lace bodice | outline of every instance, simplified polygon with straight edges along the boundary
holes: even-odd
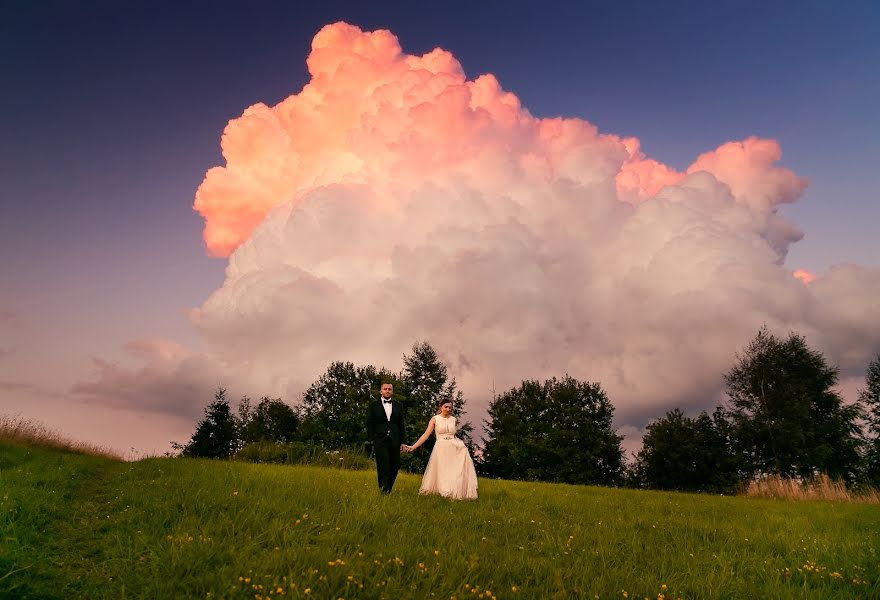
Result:
[[[456,430],[456,418],[451,416],[449,417],[443,417],[440,415],[435,415],[434,419],[435,423],[434,432],[437,438],[449,439],[455,436]]]

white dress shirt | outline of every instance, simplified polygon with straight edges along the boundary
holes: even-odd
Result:
[[[380,399],[388,421],[390,422],[392,410],[392,405],[391,401],[385,402],[384,398],[380,396]]]

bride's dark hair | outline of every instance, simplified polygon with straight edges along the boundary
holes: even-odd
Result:
[[[440,414],[442,406],[448,403],[452,405],[453,401],[450,399],[443,399],[438,402],[436,414]]]

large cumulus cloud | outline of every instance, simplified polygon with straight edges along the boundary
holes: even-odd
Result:
[[[777,164],[782,154],[778,142],[755,138],[724,143],[700,156],[682,173],[643,154],[638,140],[604,133],[579,118],[536,119],[490,74],[469,81],[454,56],[440,48],[422,56],[407,55],[389,31],[366,32],[339,22],[317,33],[308,60],[310,83],[273,107],[257,103],[227,125],[221,143],[226,165],[210,169],[197,192],[194,207],[205,219],[204,239],[209,253],[229,258],[225,281],[191,317],[207,348],[199,357],[202,372],[236,377],[291,399],[336,359],[399,367],[400,356],[416,340],[428,340],[439,350],[478,409],[492,396],[527,378],[565,374],[602,382],[617,407],[621,423],[641,428],[645,419],[673,406],[710,406],[718,400],[721,373],[763,323],[782,333],[797,329],[850,373],[861,371],[880,341],[880,271],[842,265],[821,277],[794,274],[784,265],[787,251],[803,234],[779,214],[780,205],[798,200],[807,181]],[[168,355],[162,373],[175,373],[186,358]],[[122,385],[123,372],[112,370],[114,384]],[[144,370],[127,373],[142,383]]]

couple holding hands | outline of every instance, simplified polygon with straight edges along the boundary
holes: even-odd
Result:
[[[423,435],[411,446],[403,443],[404,429],[403,407],[399,402],[392,400],[393,388],[392,383],[383,383],[380,390],[380,399],[370,403],[367,418],[367,432],[374,448],[379,486],[383,494],[390,494],[400,466],[400,453],[416,451],[434,432],[436,440],[425,471],[419,494],[437,494],[454,499],[477,499],[477,477],[472,458],[462,440],[456,437],[456,419],[452,414],[452,400],[441,401],[438,413],[431,418]]]

